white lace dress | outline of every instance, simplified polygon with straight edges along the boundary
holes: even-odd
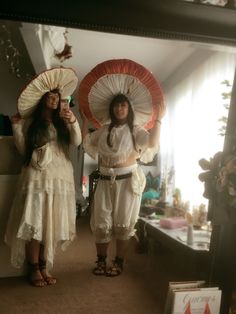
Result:
[[[38,170],[31,166],[23,167],[19,180],[16,195],[11,210],[5,235],[5,240],[11,249],[11,262],[13,266],[19,268],[23,265],[25,258],[25,242],[34,239],[40,241],[44,246],[45,257],[49,268],[53,266],[54,255],[57,247],[60,243],[62,250],[74,239],[76,231],[75,226],[76,214],[75,191],[72,162],[66,158],[64,154],[57,145],[57,134],[53,125],[50,125],[50,140],[49,145],[52,151],[52,160],[45,170]],[[24,146],[23,123],[13,124],[14,136],[16,145],[19,151],[24,154]],[[75,124],[68,124],[71,137],[71,144],[78,146],[81,142],[81,132],[77,120]]]

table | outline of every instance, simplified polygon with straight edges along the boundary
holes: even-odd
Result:
[[[148,240],[153,240],[157,243],[163,248],[172,252],[174,257],[183,268],[184,271],[188,268],[192,276],[197,279],[202,279],[201,276],[206,277],[209,270],[209,266],[210,256],[209,251],[211,236],[211,232],[206,230],[194,230],[194,241],[193,245],[189,245],[186,241],[187,237],[187,227],[184,227],[176,229],[167,229],[160,227],[159,220],[157,219],[149,219],[144,217],[140,217],[138,223],[137,227],[138,231],[138,235],[141,245]]]

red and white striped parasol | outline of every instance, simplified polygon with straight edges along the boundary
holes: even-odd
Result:
[[[98,128],[110,121],[109,114],[109,104],[114,96],[121,93],[127,96],[130,101],[134,111],[135,123],[148,129],[152,128],[154,121],[158,116],[160,106],[164,106],[164,97],[162,89],[159,83],[152,74],[152,73],[143,66],[129,59],[115,59],[111,60],[108,60],[97,65],[84,77],[80,84],[78,98],[80,108],[84,113],[88,120],[92,122],[95,127]]]

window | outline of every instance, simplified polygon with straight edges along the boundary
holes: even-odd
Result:
[[[198,175],[203,171],[197,163],[201,158],[210,159],[217,152],[223,150],[224,136],[220,135],[220,130],[222,123],[219,119],[223,116],[228,115],[228,110],[224,107],[225,102],[222,97],[222,92],[228,92],[226,85],[222,84],[225,79],[233,83],[233,79],[235,70],[236,59],[234,54],[228,53],[214,52],[202,63],[198,66],[194,66],[180,83],[176,83],[174,87],[170,85],[166,93],[167,109],[167,113],[163,120],[161,135],[161,179],[166,181],[167,191],[167,201],[171,203],[173,193],[176,188],[180,189],[183,203],[189,203],[190,211],[201,204],[207,205],[207,200],[202,195],[204,191],[204,184],[198,179]],[[186,62],[186,66],[191,64],[191,62]],[[170,177],[170,173],[174,174]]]

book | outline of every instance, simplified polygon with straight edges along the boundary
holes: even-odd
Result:
[[[220,312],[221,295],[222,291],[217,287],[205,287],[205,281],[197,281],[171,282],[170,282],[167,296],[165,310],[164,314],[219,314]]]
[[[173,282],[169,282],[169,285],[167,297],[165,306],[165,310],[164,314],[171,314],[172,309],[172,305],[174,296],[174,290],[181,289],[190,289],[202,287],[204,286],[205,282],[204,280],[201,280],[197,281],[187,281]]]

